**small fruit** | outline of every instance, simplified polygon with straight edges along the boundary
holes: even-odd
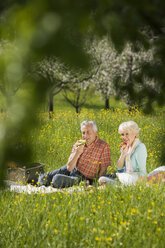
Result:
[[[86,140],[79,140],[76,142],[76,146],[86,145],[84,144],[86,144]]]
[[[126,148],[127,144],[126,142],[122,142],[120,145],[120,147],[124,150]]]

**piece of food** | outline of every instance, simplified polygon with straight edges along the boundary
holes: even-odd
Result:
[[[7,165],[9,168],[14,168],[18,167],[18,164],[12,161],[10,162],[8,162]]]
[[[76,146],[86,145],[84,144],[86,144],[86,140],[79,140],[76,142]]]
[[[124,150],[126,148],[127,144],[126,142],[122,142],[120,145],[120,147]]]

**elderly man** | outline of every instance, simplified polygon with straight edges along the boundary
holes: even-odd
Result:
[[[106,174],[107,167],[111,165],[110,152],[110,148],[108,144],[104,141],[98,138],[97,133],[97,126],[95,122],[86,120],[81,123],[81,128],[82,138],[85,144],[80,146],[78,142],[73,145],[73,148],[68,160],[67,164],[59,169],[40,175],[39,180],[39,185],[43,185],[47,186],[51,184],[54,186],[52,187],[60,188],[69,187],[79,183],[80,181],[84,180],[88,180],[91,185],[94,179],[98,178]]]

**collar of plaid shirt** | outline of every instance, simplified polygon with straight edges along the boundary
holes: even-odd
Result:
[[[96,144],[98,140],[98,136],[96,136],[96,138],[89,146],[85,145],[85,147],[92,148],[94,145],[95,147],[95,143]]]

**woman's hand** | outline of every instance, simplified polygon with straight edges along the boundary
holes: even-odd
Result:
[[[128,144],[126,142],[122,142],[120,145],[121,149],[121,152],[123,156],[126,156],[128,152],[129,148]]]

